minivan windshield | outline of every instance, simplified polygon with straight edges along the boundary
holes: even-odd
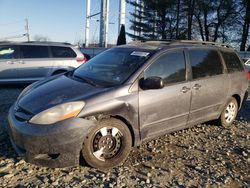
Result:
[[[114,49],[107,50],[91,59],[87,62],[82,65],[74,71],[73,76],[74,77],[87,81],[96,83],[99,85],[112,86],[119,85],[123,83],[140,67],[141,67],[152,54],[152,51],[139,49],[121,48],[112,48]]]

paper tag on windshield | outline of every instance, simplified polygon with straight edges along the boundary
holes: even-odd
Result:
[[[147,52],[143,52],[135,51],[131,53],[131,55],[136,56],[145,57],[149,55],[149,53]]]

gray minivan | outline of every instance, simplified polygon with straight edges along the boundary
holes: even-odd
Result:
[[[83,63],[86,62],[86,59],[78,47],[71,45],[67,43],[45,42],[0,42],[0,84],[32,82],[42,79],[49,76],[72,70],[78,67]]]
[[[21,93],[16,102],[9,111],[9,132],[11,141],[16,151],[25,157],[26,161],[43,166],[60,167],[77,165],[82,157],[90,165],[96,168],[105,169],[119,165],[126,159],[132,146],[138,145],[143,141],[171,132],[187,128],[194,125],[211,120],[218,120],[223,127],[231,126],[242,104],[248,84],[243,64],[236,52],[227,45],[207,42],[189,41],[152,41],[150,42],[138,42],[110,49],[98,55],[75,70],[62,75],[57,75],[30,85]]]

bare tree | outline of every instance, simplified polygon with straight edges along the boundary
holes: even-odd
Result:
[[[244,22],[243,27],[241,41],[240,49],[241,51],[245,51],[246,47],[247,40],[249,35],[250,21],[250,0],[243,0],[242,3],[245,8]]]
[[[226,25],[228,29],[231,25],[235,24],[234,20],[235,20],[237,16],[236,11],[236,5],[235,0],[221,0],[215,1],[201,0],[197,0],[197,2],[195,14],[196,19],[199,26],[200,33],[202,40],[210,41],[209,40],[215,41],[219,40],[217,39],[223,37],[225,38],[225,27]]]
[[[188,24],[187,29],[187,33],[188,37],[187,35],[188,40],[191,40],[192,38],[192,30],[193,20],[194,14],[195,4],[195,0],[189,0],[185,3],[187,3],[187,15],[188,19],[187,24]]]

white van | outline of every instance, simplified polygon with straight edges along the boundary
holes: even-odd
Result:
[[[53,75],[69,71],[75,69],[87,60],[82,53],[79,48],[68,43],[42,42],[0,42],[0,84],[13,83],[20,83],[33,82],[44,78]]]

